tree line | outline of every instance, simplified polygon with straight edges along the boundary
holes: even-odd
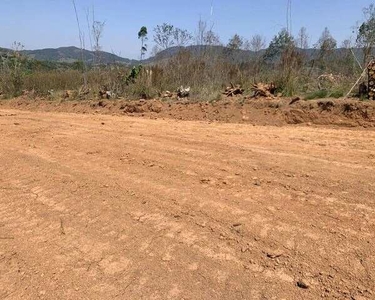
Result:
[[[294,37],[287,29],[283,29],[272,39],[268,45],[264,36],[257,34],[248,39],[236,33],[231,37],[227,43],[223,43],[220,38],[218,33],[214,32],[213,27],[203,20],[199,20],[196,31],[194,35],[187,30],[176,27],[173,24],[165,23],[156,26],[153,30],[153,41],[155,44],[151,51],[151,56],[155,55],[159,52],[174,46],[183,47],[190,45],[211,46],[224,46],[231,50],[249,50],[255,52],[266,50],[264,58],[268,59],[279,56],[281,52],[292,47],[300,49],[307,49],[311,48],[319,50],[319,59],[321,60],[337,48],[350,49],[354,47],[363,49],[363,63],[367,62],[375,43],[375,6],[372,4],[363,9],[364,20],[355,30],[355,38],[349,38],[343,41],[340,46],[327,27],[324,29],[316,43],[310,46],[310,37],[306,27],[302,27]],[[137,35],[141,41],[141,59],[143,59],[149,47],[145,43],[148,39],[148,34],[147,27],[143,26]]]

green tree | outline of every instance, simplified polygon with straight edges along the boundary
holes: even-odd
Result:
[[[337,42],[332,36],[328,28],[326,27],[323,31],[318,41],[315,46],[315,48],[319,50],[319,54],[317,61],[319,65],[318,65],[321,69],[325,69],[329,66],[328,61],[332,56],[334,53],[334,51],[337,47]]]
[[[284,51],[295,47],[294,38],[289,33],[286,29],[282,29],[272,40],[264,56],[265,60],[267,60],[271,61],[280,58],[282,54]]]
[[[337,42],[332,36],[328,28],[326,26],[324,30],[321,35],[316,45],[317,48],[320,49],[321,53],[323,56],[328,53],[330,53],[335,49],[337,48]]]
[[[142,40],[141,41],[141,61],[142,61],[144,56],[147,51],[147,46],[146,41],[149,39],[147,38],[148,32],[147,27],[144,26],[143,25],[138,33],[138,39]]]
[[[375,5],[372,4],[362,10],[365,18],[365,21],[359,26],[357,34],[357,40],[356,38],[357,45],[363,49],[364,59],[364,65],[366,65],[369,57],[371,53],[371,49],[375,46]]]

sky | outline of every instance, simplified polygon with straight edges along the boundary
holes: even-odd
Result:
[[[265,37],[268,43],[276,33],[286,26],[286,14],[287,0],[137,0],[75,0],[82,28],[85,32],[86,42],[86,48],[90,48],[86,18],[86,11],[94,9],[96,21],[106,21],[102,41],[103,50],[125,57],[137,59],[140,55],[140,43],[137,34],[141,26],[147,26],[149,33],[149,51],[153,44],[153,28],[159,24],[166,22],[183,29],[187,29],[194,34],[200,18],[213,25],[213,30],[219,34],[222,42],[226,43],[233,34],[237,33],[247,39],[256,34],[260,34]],[[0,47],[10,48],[14,41],[21,42],[28,49],[55,48],[63,46],[80,46],[77,26],[72,0],[0,0]],[[325,27],[329,28],[333,37],[337,39],[339,43],[353,35],[353,27],[359,21],[363,19],[362,9],[375,1],[365,0],[292,0],[292,32],[296,35],[302,26],[306,27],[310,38],[310,44],[314,44]]]

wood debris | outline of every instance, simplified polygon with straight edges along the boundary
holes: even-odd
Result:
[[[226,88],[224,93],[222,93],[228,97],[232,97],[236,95],[242,95],[244,91],[244,90],[240,85],[236,85],[236,86],[232,83],[230,83],[230,86]]]
[[[256,83],[255,85],[254,83],[251,89],[253,92],[253,98],[263,97],[267,97],[274,98],[275,96],[276,88],[274,84],[274,83],[267,84],[263,83]]]
[[[179,99],[181,98],[185,98],[189,97],[191,90],[190,86],[185,88],[185,87],[182,86],[178,88],[176,92],[171,92],[167,90],[159,95],[163,98],[175,98]]]
[[[164,98],[171,98],[175,95],[173,93],[169,91],[164,91],[166,92],[162,93],[161,97]]]

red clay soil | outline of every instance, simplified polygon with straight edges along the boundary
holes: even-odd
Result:
[[[141,103],[139,111],[130,113],[159,119],[104,115],[28,111],[3,108],[19,103],[21,109],[62,110],[115,113],[126,111],[126,103],[68,102],[61,104],[41,102],[29,103],[12,101],[0,108],[0,299],[263,299],[375,299],[375,133],[374,129],[316,126],[266,126],[200,121],[181,121],[158,116],[170,117],[169,104],[159,102]],[[237,104],[210,106],[203,104],[187,105],[180,103],[174,114],[189,119],[209,111],[208,118],[226,120],[213,110],[226,111],[229,120],[250,123],[253,112],[244,120],[234,109]],[[255,122],[283,125],[290,120],[281,109],[266,107],[256,111],[271,111]],[[336,103],[328,117],[327,109],[320,113],[328,118],[340,118],[333,113],[339,107]],[[360,118],[343,118],[343,124],[356,124]],[[250,110],[250,104],[243,104],[237,111]],[[161,108],[159,112],[151,112],[153,105]]]
[[[0,101],[0,107],[37,111],[52,111],[82,113],[117,114],[153,118],[171,118],[181,120],[215,121],[231,123],[244,123],[258,125],[272,125],[301,124],[334,125],[354,127],[356,126],[371,127],[375,126],[375,101],[343,100],[328,99],[304,101],[304,100],[295,101],[291,99],[283,98],[270,100],[266,99],[248,99],[240,98],[226,99],[214,102],[169,101],[153,100],[143,100],[133,101],[119,100],[63,101],[31,100],[25,97]]]

